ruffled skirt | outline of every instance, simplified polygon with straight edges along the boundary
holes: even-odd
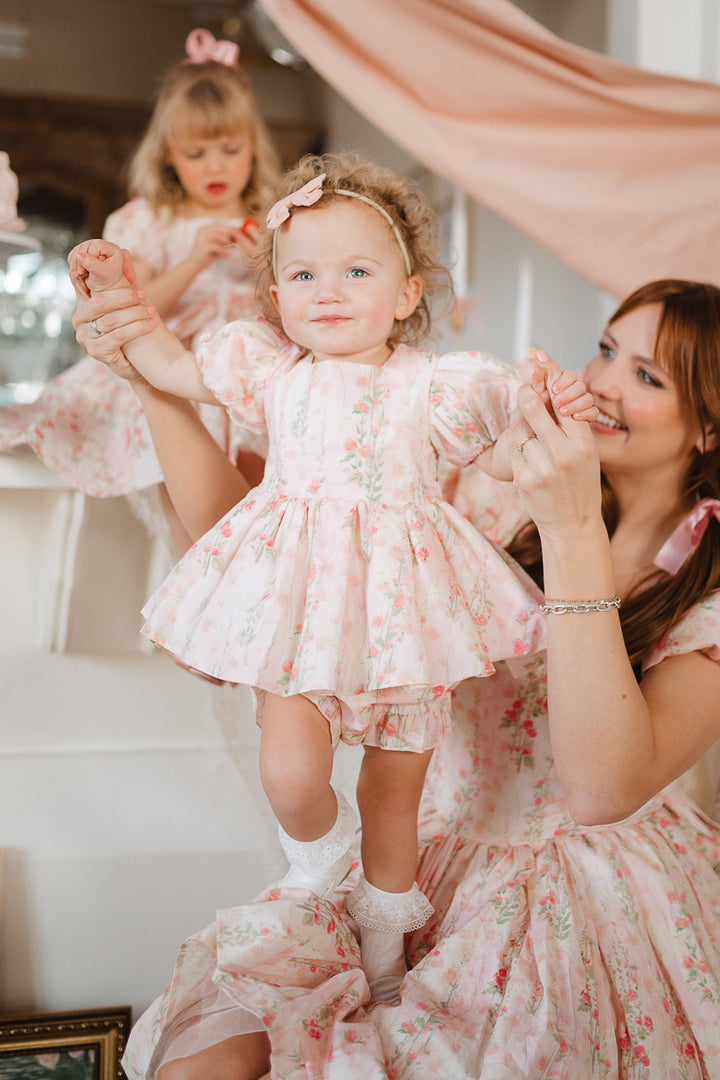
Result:
[[[494,660],[528,656],[544,646],[544,620],[539,611],[540,593],[523,571],[477,532],[447,504],[439,501],[395,507],[330,498],[291,498],[261,485],[190,549],[144,608],[146,635],[190,666],[222,680],[252,685],[283,696],[317,691],[347,696],[396,687],[445,690],[471,675],[492,675]]]
[[[346,881],[334,904],[297,891],[270,890],[252,903],[220,912],[216,923],[183,944],[171,986],[134,1027],[124,1062],[128,1077],[152,1079],[161,1062],[248,1030],[265,1030],[270,1038],[272,1075],[277,1080],[330,1077],[339,1080],[473,1080],[702,1080],[720,1078],[720,950],[719,895],[720,831],[679,798],[630,823],[569,833],[536,845],[498,846],[464,845],[457,839],[434,842],[422,853],[418,883],[435,905],[434,919],[408,941],[409,964],[399,1005],[370,1004],[353,923],[346,913],[343,898],[355,880]]]

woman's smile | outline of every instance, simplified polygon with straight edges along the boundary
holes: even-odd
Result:
[[[626,433],[629,429],[618,420],[599,409],[598,418],[590,424],[592,430],[601,434],[607,434],[609,430],[620,433]]]

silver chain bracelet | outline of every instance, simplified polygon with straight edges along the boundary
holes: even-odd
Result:
[[[547,599],[540,609],[543,614],[567,614],[584,613],[598,611],[604,611],[620,608],[621,600],[618,595],[612,598],[591,600],[563,601],[555,599]]]

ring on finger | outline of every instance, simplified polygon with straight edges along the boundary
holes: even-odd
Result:
[[[526,444],[536,438],[535,434],[526,438],[520,443],[516,445],[516,449],[521,455]]]
[[[97,336],[102,336],[103,332],[98,325],[97,320],[92,320],[91,325],[93,330]]]

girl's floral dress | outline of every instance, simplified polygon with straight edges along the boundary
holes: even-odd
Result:
[[[124,1062],[129,1078],[153,1078],[160,1064],[248,1030],[267,1031],[272,1049],[272,1078],[280,1080],[594,1080],[719,1080],[720,1068],[720,828],[685,795],[686,777],[670,786],[625,822],[585,828],[570,820],[554,768],[547,726],[544,660],[540,656],[528,665],[519,683],[503,664],[491,679],[469,680],[456,689],[453,729],[435,754],[425,788],[418,883],[436,907],[431,921],[407,941],[408,970],[399,1005],[370,1004],[352,920],[346,914],[344,896],[355,883],[356,869],[331,902],[298,891],[271,889],[250,903],[218,912],[217,921],[182,944],[170,987],[141,1017],[132,1034]],[[691,610],[653,652],[646,666],[695,649],[720,662],[720,592]],[[503,497],[494,487],[492,522]],[[475,502],[472,515],[483,525],[487,520]]]
[[[541,646],[544,627],[534,584],[444,500],[436,477],[438,454],[462,464],[477,457],[506,425],[517,381],[511,369],[485,354],[455,353],[439,356],[398,345],[382,367],[332,360],[318,362],[259,318],[232,324],[199,347],[198,360],[205,382],[237,422],[269,436],[265,480],[187,552],[145,607],[146,634],[185,663],[213,677],[285,695],[312,692],[346,697],[387,691],[383,700],[396,700],[396,688],[404,688],[404,701],[441,693],[467,676],[492,674],[494,660],[524,656]]]
[[[130,494],[162,481],[162,475],[139,399],[128,383],[116,377],[107,366],[87,356],[50,382],[34,405],[0,408],[0,451],[24,444],[31,446],[47,466],[70,485],[96,497]],[[237,251],[217,260],[199,273],[177,302],[166,324],[190,348],[194,348],[201,332],[218,329],[229,321],[253,315],[257,309],[254,297],[257,274]],[[166,212],[154,212],[143,198],[135,198],[108,217],[103,236],[128,250],[159,274],[169,271],[191,253],[197,229],[216,220],[209,218],[177,218]],[[265,453],[264,441],[249,439],[232,426],[222,408],[199,406],[206,427],[234,461],[241,448]]]

